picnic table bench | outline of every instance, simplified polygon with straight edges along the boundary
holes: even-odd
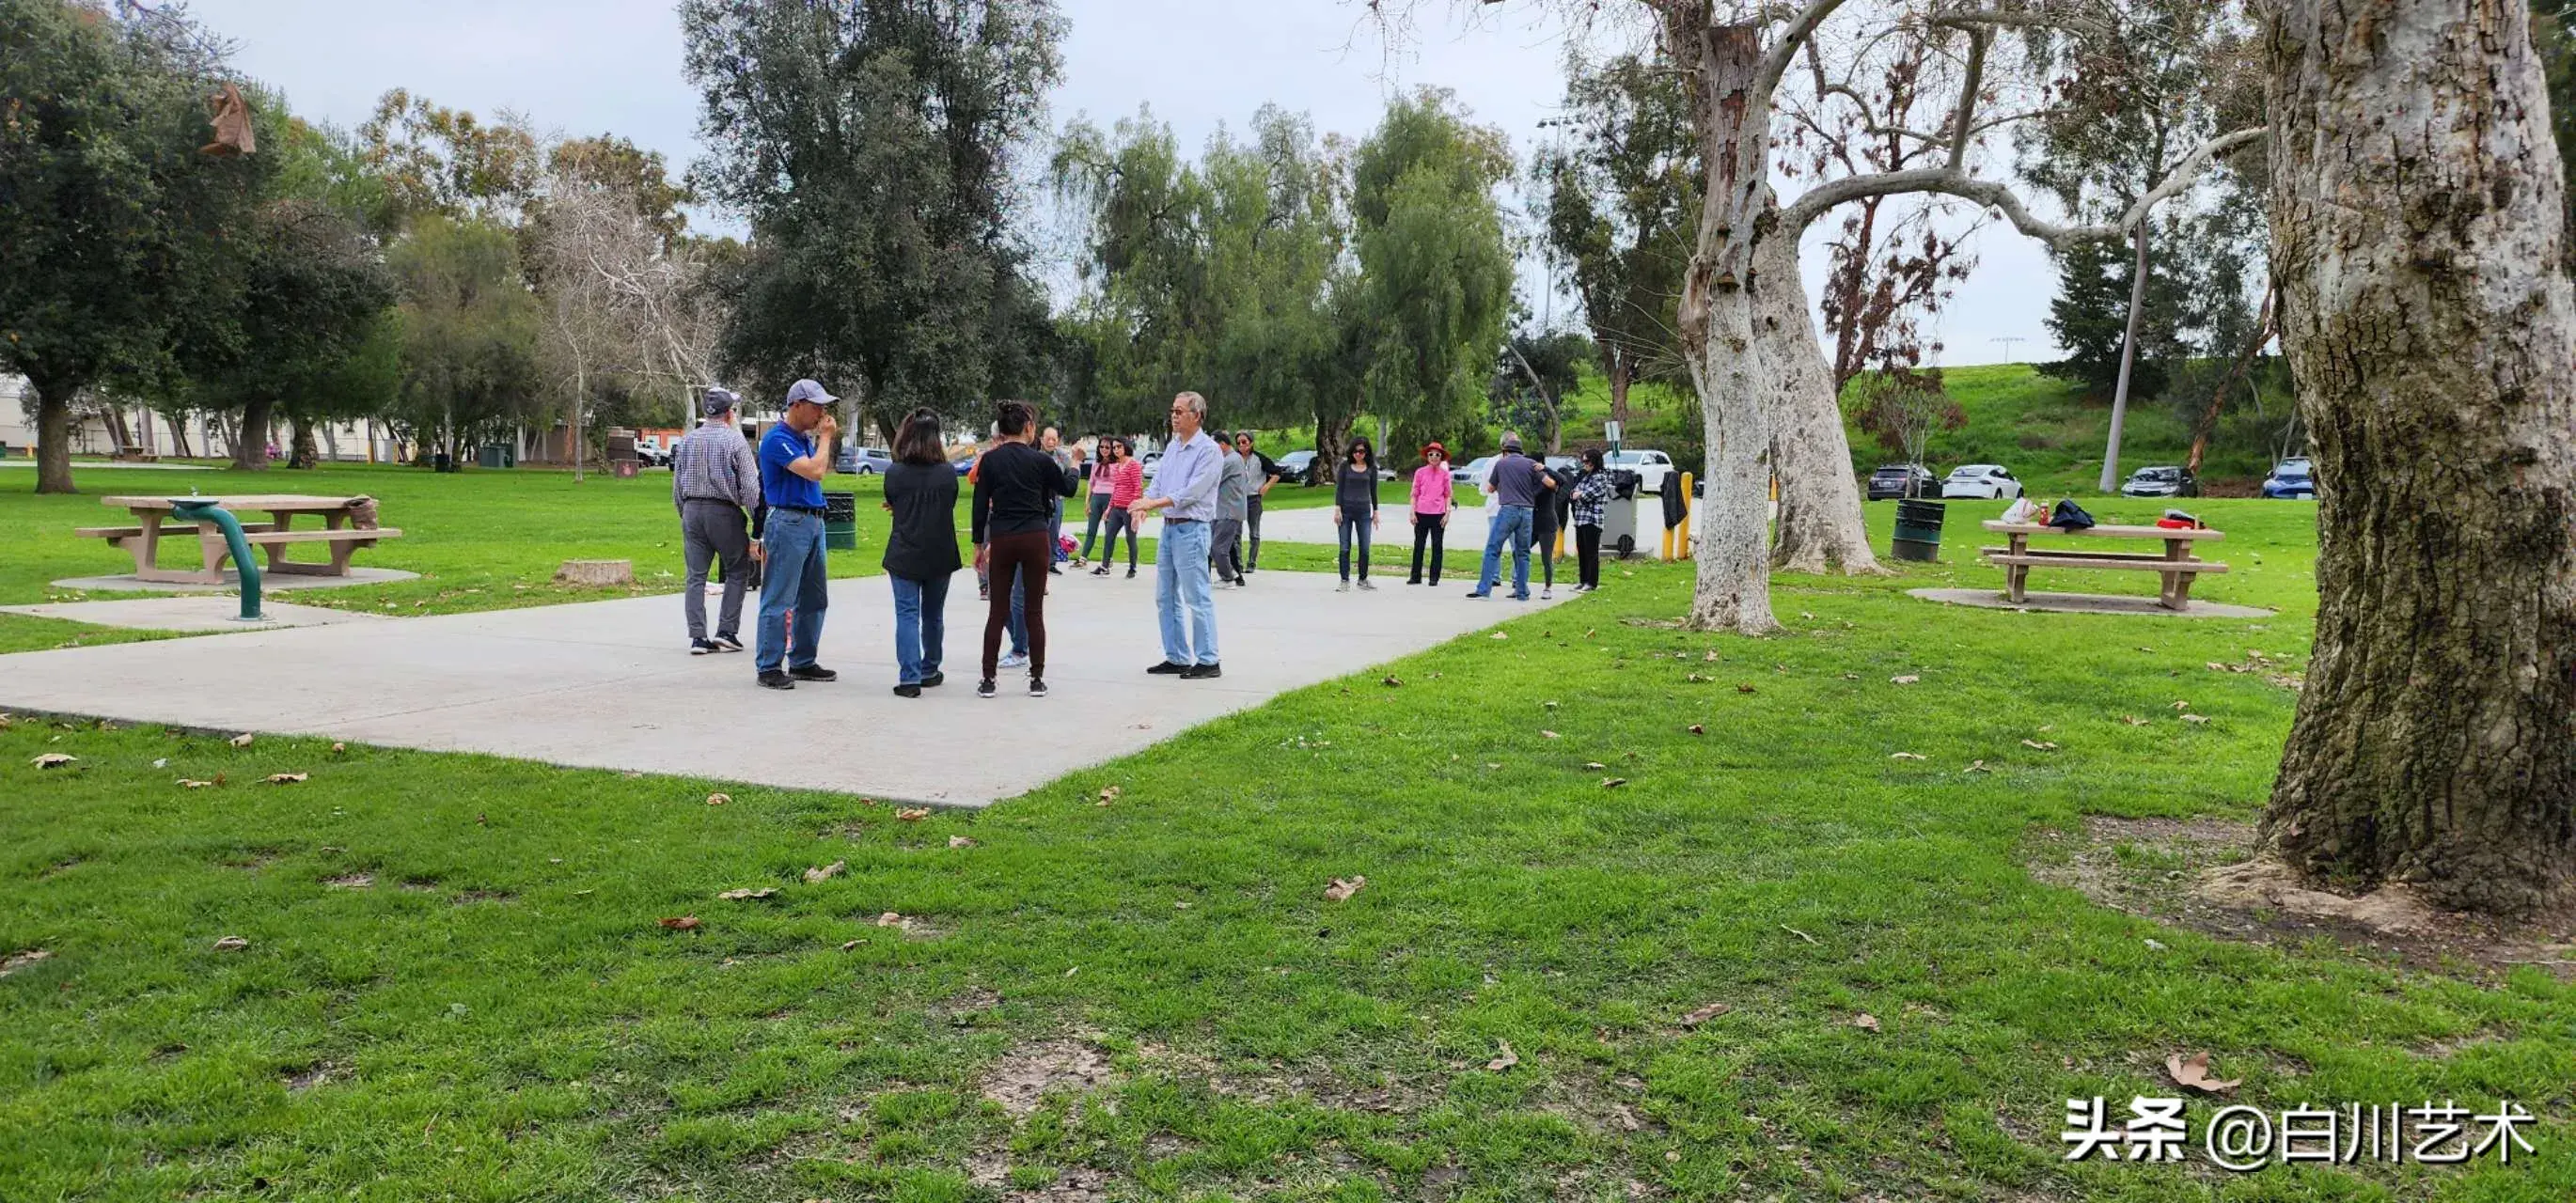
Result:
[[[2025,585],[2030,568],[2040,566],[2067,568],[2154,571],[2163,575],[2158,605],[2174,611],[2188,610],[2190,588],[2197,575],[2227,573],[2227,564],[2194,558],[2194,542],[2223,540],[2223,532],[2205,529],[2102,525],[2070,531],[2034,524],[2012,524],[1991,520],[1983,523],[1984,529],[2008,535],[2008,546],[1980,548],[1986,561],[2006,569],[2006,599],[2017,604],[2026,600]],[[2069,549],[2033,549],[2027,545],[2032,535],[2163,540],[2163,554]]]
[[[222,564],[231,555],[224,533],[211,523],[170,523],[169,516],[182,499],[212,504],[239,515],[265,511],[270,521],[241,523],[247,542],[267,548],[267,573],[346,576],[354,551],[403,534],[397,529],[353,525],[364,497],[277,494],[205,497],[185,499],[153,496],[103,497],[102,504],[128,509],[136,520],[134,525],[77,529],[77,536],[103,538],[111,546],[127,548],[135,558],[135,576],[144,581],[205,584],[224,584]],[[194,541],[203,567],[191,569],[159,567],[156,559],[164,538]],[[287,548],[302,544],[326,544],[331,559],[326,564],[285,559]],[[295,516],[321,514],[325,524],[322,528],[290,529]]]

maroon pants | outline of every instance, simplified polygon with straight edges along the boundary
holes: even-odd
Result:
[[[989,574],[988,615],[983,641],[982,674],[986,680],[996,677],[1000,647],[1009,623],[1013,571],[1020,574],[1030,662],[1030,676],[1041,679],[1046,661],[1046,637],[1043,604],[1052,556],[1048,532],[1041,530],[993,537],[987,542]]]

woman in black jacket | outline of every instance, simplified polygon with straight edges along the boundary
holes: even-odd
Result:
[[[1350,590],[1354,540],[1358,546],[1358,585],[1361,590],[1375,590],[1369,579],[1369,562],[1372,539],[1378,518],[1378,480],[1373,448],[1366,438],[1354,439],[1346,451],[1346,461],[1335,470],[1335,515],[1338,534],[1340,582],[1336,591]]]
[[[884,482],[885,508],[892,512],[891,531],[882,561],[893,587],[899,680],[893,692],[910,699],[943,682],[944,605],[950,580],[962,564],[954,524],[958,477],[946,458],[939,418],[926,408],[910,414],[898,434]]]
[[[1029,650],[1029,696],[1047,696],[1043,678],[1047,648],[1043,602],[1054,550],[1051,537],[1056,501],[1074,495],[1079,483],[1073,471],[1030,444],[1035,431],[1035,409],[1024,401],[1004,401],[998,408],[1000,439],[976,464],[971,528],[979,565],[990,573],[990,589],[978,697],[993,698],[1001,639],[1009,625],[1014,572],[1022,589]]]

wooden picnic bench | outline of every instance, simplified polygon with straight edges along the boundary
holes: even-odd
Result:
[[[346,576],[354,551],[403,534],[396,528],[360,528],[353,524],[363,497],[278,494],[202,497],[185,500],[216,505],[238,516],[265,511],[270,521],[240,521],[247,542],[267,549],[267,573]],[[103,497],[102,504],[129,509],[137,521],[131,526],[81,528],[74,533],[84,537],[98,537],[132,552],[136,577],[146,581],[205,584],[224,584],[222,565],[231,552],[223,531],[216,524],[167,521],[180,499],[150,496]],[[198,549],[201,568],[161,568],[156,561],[163,539],[192,541]],[[305,544],[325,544],[331,559],[326,563],[287,560],[288,547]],[[326,525],[318,529],[290,529],[295,516],[321,514]]]
[[[2026,580],[2031,567],[2153,571],[2163,575],[2158,605],[2177,612],[2188,609],[2190,587],[2198,575],[2228,572],[2227,564],[2194,558],[2194,543],[2224,539],[2223,533],[2215,530],[2103,525],[2070,531],[2042,525],[1985,521],[1984,529],[2008,535],[2008,547],[1981,547],[1981,556],[2006,570],[2006,599],[2017,604],[2026,600]],[[2163,540],[2163,554],[2069,549],[2033,549],[2027,544],[2033,535]]]

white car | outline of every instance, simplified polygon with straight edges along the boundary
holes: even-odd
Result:
[[[1675,466],[1668,454],[1658,450],[1623,450],[1605,456],[1605,468],[1615,471],[1623,470],[1637,474],[1639,481],[1637,492],[1661,494],[1667,478],[1676,472]]]
[[[1941,484],[1942,499],[2000,499],[2017,498],[2023,495],[2023,486],[2004,466],[1988,464],[1974,464],[1957,467]]]

